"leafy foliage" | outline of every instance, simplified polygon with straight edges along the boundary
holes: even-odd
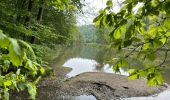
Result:
[[[41,66],[36,62],[36,58],[32,49],[27,43],[21,40],[17,40],[12,38],[10,38],[3,34],[3,33],[0,29],[0,88],[1,86],[0,93],[0,99],[10,100],[9,99],[9,91],[18,91],[18,92],[26,89],[30,95],[32,99],[35,99],[36,91],[36,84],[38,81],[40,77],[38,76],[44,73],[44,68]]]
[[[76,31],[75,21],[76,23],[75,17],[76,19],[74,12],[81,8],[81,4],[79,0],[29,0],[2,0],[0,3],[0,21],[1,19],[0,27],[5,33],[12,37],[19,39],[21,39],[28,42],[36,44],[51,44],[51,45],[55,43],[67,43],[71,42],[74,38],[74,34],[77,30]]]
[[[40,78],[38,77],[45,72],[44,68],[47,64],[44,59],[47,52],[48,54],[48,49],[53,47],[57,44],[71,44],[74,39],[75,34],[77,30],[76,23],[76,19],[75,12],[82,6],[79,0],[0,0],[0,29],[2,29],[4,33],[0,32],[0,88],[0,99],[4,99],[9,100],[9,91],[18,91],[27,90],[31,98],[35,100],[36,90],[36,84]]]
[[[111,27],[113,29],[110,33],[110,34],[112,41],[111,46],[116,48],[120,50],[122,50],[122,48],[133,48],[132,51],[127,54],[126,53],[124,57],[120,57],[126,59],[131,56],[134,52],[135,52],[139,53],[137,55],[138,59],[142,58],[144,62],[146,60],[145,59],[155,63],[147,63],[146,66],[150,66],[151,67],[146,67],[142,69],[135,69],[129,70],[130,74],[129,78],[132,79],[141,78],[139,77],[144,77],[148,79],[148,85],[156,85],[163,84],[163,80],[161,75],[161,71],[163,64],[165,61],[167,57],[167,52],[170,51],[168,42],[170,37],[169,35],[170,29],[169,23],[170,21],[170,6],[169,8],[170,1],[168,0],[125,0],[124,2],[120,3],[122,5],[120,10],[118,13],[114,13],[112,9],[113,9],[114,2],[111,1],[113,0],[108,0],[106,4],[106,8],[100,11],[98,16],[93,20],[96,25],[103,26]],[[162,48],[166,49],[165,58],[162,62],[161,64],[156,63],[156,60],[158,58],[157,53]],[[119,63],[123,61],[121,60],[117,62],[113,68],[114,70],[119,71],[119,67],[122,67],[121,63]]]
[[[81,25],[83,26],[79,26],[79,28],[80,34],[78,38],[82,39],[81,42],[90,43],[95,43],[104,44],[108,44],[110,40],[110,38],[108,34],[109,32],[109,28],[107,27],[103,27],[99,28],[94,26],[95,25]]]

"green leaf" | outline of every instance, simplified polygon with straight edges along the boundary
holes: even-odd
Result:
[[[120,39],[123,33],[124,34],[126,31],[126,26],[124,25],[119,27],[114,31],[113,30],[114,34],[114,38],[116,39]]]
[[[12,65],[18,66],[22,66],[22,61],[23,63],[22,57],[23,57],[21,49],[17,42],[17,40],[10,38],[9,52],[10,61],[14,64]]]
[[[129,76],[128,77],[129,80],[134,80],[139,78],[139,75],[137,74],[133,74]]]
[[[157,82],[158,85],[162,85],[164,82],[162,75],[162,74],[157,73],[157,74],[156,78]]]
[[[95,23],[99,21],[100,21],[103,16],[103,14],[100,14],[100,15],[95,18],[94,17],[93,23]]]
[[[120,72],[119,66],[120,67],[118,64],[115,64],[112,68],[116,73],[119,72]]]
[[[166,19],[164,22],[164,27],[168,29],[170,29],[170,23],[169,25],[170,21],[169,19]]]
[[[167,39],[168,38],[163,37],[165,38],[161,38],[160,41],[163,43],[161,44],[165,44]]]
[[[128,72],[130,74],[136,73],[138,70],[136,69],[129,69]]]
[[[44,74],[45,72],[45,70],[42,66],[40,69],[41,74]]]
[[[108,8],[109,7],[112,7],[113,5],[112,0],[108,0],[106,4]]]
[[[166,14],[169,14],[170,10],[169,5],[170,5],[170,1],[168,0],[169,1],[165,2],[164,8],[166,12]],[[168,15],[167,17],[169,17]]]
[[[23,56],[25,52],[23,51],[26,50],[30,52],[31,58],[31,60],[35,61],[36,59],[36,55],[35,55],[33,50],[31,46],[27,43],[22,40],[18,40],[18,43],[22,49],[23,53],[24,52],[23,54],[22,52]],[[23,50],[23,49],[24,49],[24,50]]]
[[[143,49],[145,50],[149,48],[150,47],[150,43],[145,43],[142,48]]]
[[[150,77],[152,78],[148,78],[147,84],[148,86],[152,86],[157,85],[156,82],[156,78],[154,77]]]
[[[124,42],[124,47],[127,47],[131,45],[132,44],[132,40],[127,40],[125,41]]]
[[[29,59],[27,59],[27,61],[24,67],[30,70],[34,70],[33,64],[31,60]]]
[[[9,80],[6,80],[4,83],[5,88],[6,87],[11,85],[13,83]]]
[[[163,41],[156,39],[154,39],[153,43],[153,47],[156,48],[160,47],[163,43],[162,44]]]
[[[158,27],[155,26],[153,27],[149,30],[147,34],[152,37],[153,37],[153,35],[157,33]]]
[[[151,6],[156,7],[158,5],[159,5],[160,2],[157,0],[151,0]]]
[[[116,39],[120,39],[122,34],[121,33],[121,29],[119,28],[117,28],[114,33],[114,38]]]
[[[126,67],[128,65],[128,61],[126,59],[122,58],[121,58],[118,64],[119,64],[120,67]]]
[[[16,75],[20,75],[21,69],[18,69],[16,73]]]
[[[132,41],[137,42],[141,42],[141,39],[137,37],[132,37]]]
[[[29,82],[26,84],[27,89],[28,87],[28,92],[33,100],[34,98],[35,100],[36,92],[36,85]]]
[[[5,100],[9,100],[9,94],[8,89],[6,89],[3,91],[4,95],[3,95]]]
[[[0,31],[0,47],[4,48],[8,46],[9,45],[9,41],[6,35],[5,36],[1,30]]]
[[[152,61],[154,61],[157,57],[155,53],[149,53],[147,56],[148,59]]]
[[[19,82],[17,85],[17,87],[20,89],[18,90],[24,91],[22,90],[26,89],[26,83],[22,82]]]
[[[166,32],[165,36],[166,35],[168,37],[170,37],[170,32]]]

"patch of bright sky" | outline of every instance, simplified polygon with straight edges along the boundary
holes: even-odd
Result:
[[[78,25],[93,24],[93,22],[92,24],[94,18],[99,14],[99,10],[101,10],[105,8],[106,6],[106,4],[107,0],[82,0],[83,4],[84,2],[86,6],[84,6],[82,10],[83,10],[84,13],[82,14],[78,14],[77,17],[77,23]],[[113,6],[114,6],[112,10],[112,11],[116,13],[119,12],[122,5],[120,4],[125,0],[113,0],[113,4],[114,2]],[[137,12],[138,8],[143,5],[141,4],[143,3],[139,3],[133,10],[135,12]]]

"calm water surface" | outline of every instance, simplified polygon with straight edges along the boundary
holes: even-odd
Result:
[[[98,66],[101,66],[96,61],[92,59],[78,58],[73,58],[69,59],[69,60],[65,62],[63,66],[72,68],[72,71],[66,75],[69,77],[72,77],[81,73],[86,72],[101,72],[112,73],[116,73],[112,70],[111,65],[107,64],[105,64],[101,67],[103,68],[97,69]],[[120,68],[120,71],[122,75],[124,75],[128,76],[128,74],[127,70]]]
[[[68,77],[72,77],[81,73],[86,72],[101,72],[112,73],[116,73],[111,69],[112,63],[108,63],[110,59],[116,57],[117,53],[113,50],[107,49],[106,47],[100,46],[89,46],[85,45],[87,46],[80,46],[66,49],[66,50],[62,52],[61,56],[55,60],[58,63],[57,66],[61,66],[68,67],[72,68],[72,71],[67,74]],[[169,100],[170,98],[170,89],[159,94],[154,96],[144,97],[137,97],[122,99],[125,100]],[[170,84],[170,68],[167,68],[165,71],[164,76],[166,83]],[[92,96],[81,96],[76,98],[80,98],[79,99],[73,98],[70,100],[97,100]],[[127,69],[125,69],[121,68],[119,74],[128,76],[128,72]],[[136,66],[136,64],[141,64],[139,63],[132,62],[133,65]],[[133,59],[132,61],[134,61]]]

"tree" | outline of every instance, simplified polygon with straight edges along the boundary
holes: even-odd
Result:
[[[98,16],[94,19],[94,23],[97,25],[102,26],[107,26],[112,28],[113,29],[111,33],[110,34],[111,40],[112,38],[111,46],[116,48],[119,50],[125,50],[125,56],[119,58],[118,60],[113,67],[114,71],[119,71],[120,66],[121,67],[126,67],[130,68],[129,70],[130,76],[129,74],[129,79],[136,79],[142,77],[147,78],[148,82],[148,85],[158,85],[163,84],[162,71],[165,66],[164,65],[165,62],[168,56],[168,52],[170,51],[169,43],[170,33],[170,0],[126,0],[120,3],[119,3],[122,7],[118,13],[114,13],[112,9],[113,9],[113,4],[115,3],[111,0],[107,0],[106,7],[105,9],[101,10]],[[128,58],[134,56],[133,54],[137,54],[136,58],[141,60],[145,65],[142,69],[131,69],[128,63],[129,63],[127,59]],[[159,62],[155,59],[159,59],[158,54],[158,53],[162,52],[161,49],[164,53],[164,57],[161,62]],[[128,48],[132,50],[129,53],[127,49],[124,48]],[[133,10],[137,7],[139,8],[136,11]]]
[[[0,29],[0,88],[0,99],[7,100],[9,99],[10,92],[19,92],[24,90],[28,90],[29,96],[30,94],[31,99],[35,99],[36,93],[36,84],[40,78],[41,74],[43,74],[45,70],[45,66],[41,58],[40,60],[35,56],[42,57],[42,53],[41,49],[46,49],[41,45],[45,44],[52,45],[58,41],[58,37],[60,36],[59,32],[62,33],[61,35],[65,39],[61,43],[69,40],[65,38],[70,38],[69,42],[72,40],[73,34],[76,31],[74,11],[81,6],[79,0],[0,0],[0,27],[3,31],[3,33]],[[54,23],[61,20],[59,19],[64,19],[65,23],[61,23],[55,24]],[[57,25],[62,27],[58,33],[59,27],[57,30]],[[60,18],[55,19],[56,16]]]
[[[0,18],[1,20],[0,27],[4,32],[12,37],[24,40],[33,44],[47,43],[45,42],[48,41],[47,44],[51,44],[57,41],[66,43],[68,43],[64,41],[68,41],[72,40],[72,35],[69,34],[75,33],[76,29],[76,21],[75,12],[79,9],[81,8],[81,4],[79,0],[1,0],[0,3]],[[60,19],[64,21],[62,24]],[[59,28],[57,26],[63,26]],[[63,38],[62,39],[62,40],[59,39]],[[54,23],[56,22],[57,24]]]

